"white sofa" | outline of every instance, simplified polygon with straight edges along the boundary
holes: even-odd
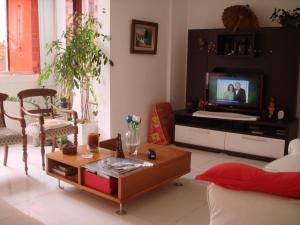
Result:
[[[42,225],[44,224],[35,219],[21,212],[2,200],[0,200],[0,224],[3,225]]]
[[[210,210],[210,225],[300,225],[300,199],[288,198],[262,193],[255,192],[230,190],[214,184],[210,184],[207,190],[209,210]],[[277,172],[279,171],[284,172],[300,172],[300,139],[297,139],[290,142],[289,147],[289,154],[266,165],[265,170]]]

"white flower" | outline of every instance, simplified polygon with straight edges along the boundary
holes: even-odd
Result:
[[[133,119],[136,123],[140,123],[141,121],[141,117],[139,116],[135,116],[134,114]]]

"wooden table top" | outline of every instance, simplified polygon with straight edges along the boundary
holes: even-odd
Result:
[[[191,155],[191,153],[187,151],[177,149],[172,147],[159,145],[149,144],[144,144],[138,148],[138,153],[137,158],[144,161],[148,161],[154,164],[154,166],[163,164],[187,155]],[[99,153],[93,153],[93,157],[89,159],[84,158],[80,155],[88,152],[87,145],[83,145],[78,147],[78,151],[77,155],[66,155],[61,152],[63,151],[58,151],[51,153],[47,153],[47,158],[63,163],[64,163],[77,168],[83,165],[116,155],[116,152],[102,148],[101,147]],[[156,160],[152,160],[148,159],[148,149],[151,148],[155,150],[157,156]],[[126,157],[128,157],[126,150],[124,150]]]

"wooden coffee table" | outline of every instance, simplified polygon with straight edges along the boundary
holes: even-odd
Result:
[[[73,185],[78,188],[114,202],[119,203],[119,209],[117,212],[120,214],[124,214],[123,205],[126,202],[142,194],[152,190],[164,184],[182,176],[190,172],[191,158],[191,153],[186,151],[181,150],[166,146],[162,146],[150,144],[145,144],[139,148],[137,159],[148,161],[154,163],[153,167],[145,167],[125,174],[118,178],[118,190],[116,194],[109,194],[101,192],[83,185],[81,175],[83,170],[82,166],[86,164],[100,160],[111,156],[115,156],[115,152],[113,151],[102,148],[99,153],[94,153],[93,158],[89,159],[82,158],[81,154],[88,151],[86,146],[82,146],[78,147],[78,154],[74,156],[65,155],[60,151],[47,154],[47,174],[58,179],[59,187],[62,188],[60,185],[60,180]],[[78,170],[78,174],[70,177],[67,177],[57,174],[52,171],[53,166],[57,165],[59,163],[74,167]],[[155,148],[157,155],[157,160],[149,160],[147,157],[147,152],[149,148]]]

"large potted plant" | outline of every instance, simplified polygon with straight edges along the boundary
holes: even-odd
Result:
[[[80,94],[79,102],[80,101],[79,123],[86,124],[90,121],[90,103],[96,104],[96,96],[93,87],[93,80],[100,82],[101,68],[109,62],[112,66],[112,63],[103,51],[100,44],[103,41],[107,40],[107,36],[102,34],[100,31],[101,25],[96,19],[86,14],[76,14],[70,18],[69,25],[66,30],[62,35],[60,39],[53,41],[46,45],[48,55],[54,55],[53,61],[45,66],[39,77],[39,83],[41,84],[50,77],[53,73],[55,77],[60,90],[60,97],[64,97],[68,99],[69,107],[72,107],[72,102],[74,90],[78,89]]]

